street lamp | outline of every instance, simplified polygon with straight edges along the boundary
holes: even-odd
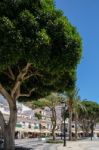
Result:
[[[68,118],[68,111],[67,113],[68,109],[68,105],[67,107],[66,102],[67,96],[65,92],[59,96],[61,96],[61,102],[63,105],[62,110],[61,114],[62,112],[61,116],[62,114],[63,122],[63,131],[64,139],[63,142],[64,140],[63,146],[66,146],[66,134],[67,130],[66,125],[66,118]]]

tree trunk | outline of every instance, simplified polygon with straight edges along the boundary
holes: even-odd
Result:
[[[55,142],[56,138],[55,129],[57,127],[53,127],[52,132],[53,139]]]
[[[27,64],[19,73],[16,78],[13,88],[10,89],[11,91],[10,95],[9,92],[3,87],[1,83],[0,84],[0,95],[1,93],[3,97],[4,96],[7,101],[9,105],[10,113],[10,117],[8,123],[4,123],[4,150],[15,150],[15,144],[14,140],[15,136],[15,129],[17,118],[17,113],[16,100],[21,96],[20,92],[20,88],[22,81],[24,81],[28,72],[29,69],[31,65],[32,64],[28,63]],[[3,116],[2,118],[1,112],[0,115],[3,121]],[[28,96],[30,96],[31,92],[30,92]]]
[[[93,137],[94,123],[92,121],[90,128],[91,130],[91,142]]]
[[[78,116],[76,112],[75,114],[75,140],[77,140],[78,135],[77,130],[78,120]]]
[[[11,107],[10,113],[10,117],[9,121],[7,125],[5,125],[4,130],[4,150],[15,150],[15,140],[14,142],[15,136],[15,129],[17,118],[17,110],[16,109],[12,109]]]
[[[54,107],[50,110],[52,111],[52,115],[51,120],[53,128],[52,126],[52,132],[53,140],[57,139],[56,138],[55,130],[56,128],[56,118],[57,120],[56,115],[56,111]]]
[[[4,150],[15,150],[14,137],[14,129],[12,129],[12,127],[7,125],[5,128],[4,133]],[[9,137],[9,135],[10,135],[10,136]]]
[[[69,139],[71,142],[72,138],[72,112],[70,108],[69,113]]]

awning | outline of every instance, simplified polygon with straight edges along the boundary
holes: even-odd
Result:
[[[55,131],[55,133],[60,134],[62,132],[60,131]]]
[[[52,132],[46,129],[44,129],[42,130],[41,128],[41,133],[50,133]]]
[[[99,130],[95,130],[94,133],[99,133]]]
[[[24,132],[29,133],[27,132],[36,133],[40,133],[40,130],[38,129],[34,129],[24,128],[20,128],[16,127],[15,131]]]
[[[44,122],[39,123],[42,125],[40,126],[46,126],[46,123]]]

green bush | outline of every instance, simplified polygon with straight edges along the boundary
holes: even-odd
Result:
[[[61,140],[55,140],[55,141],[51,139],[49,140],[47,140],[46,143],[59,144],[64,142]]]

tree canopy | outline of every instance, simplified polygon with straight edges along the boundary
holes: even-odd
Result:
[[[84,113],[84,115],[85,117],[84,118],[86,118],[87,120],[93,121],[94,120],[94,123],[97,122],[99,119],[98,119],[98,116],[99,116],[99,104],[97,104],[96,102],[93,102],[93,101],[88,101],[88,100],[87,101],[84,100],[84,101],[82,101],[82,103],[85,107],[86,108],[86,113]],[[82,111],[81,113],[83,113]],[[83,111],[83,110],[82,110]]]
[[[98,103],[91,101],[85,100],[81,102],[83,103],[82,104],[85,106],[86,110],[87,111],[83,111],[83,110],[82,108],[79,112],[79,121],[84,132],[85,131],[88,135],[90,130],[91,130],[91,126],[95,127],[93,126],[95,126],[98,121],[99,123],[99,104],[96,104]]]
[[[62,11],[56,9],[55,4],[53,0],[21,0],[1,0],[0,3],[0,57],[0,81],[5,88],[10,92],[13,87],[16,81],[18,75],[27,63],[32,63],[29,67],[26,75],[24,80],[22,79],[21,91],[29,92],[34,86],[34,90],[32,90],[33,96],[37,97],[38,94],[40,98],[45,94],[50,91],[56,90],[57,91],[61,91],[73,88],[75,84],[76,76],[76,67],[79,62],[81,57],[82,47],[81,39],[75,27],[72,26],[66,17],[65,18]]]
[[[81,57],[82,51],[82,44],[80,36],[75,27],[72,26],[66,17],[64,17],[63,12],[56,9],[55,5],[54,0],[1,0],[0,3],[0,93],[5,97],[9,104],[10,112],[10,116],[8,124],[4,121],[3,115],[0,112],[0,119],[2,123],[2,127],[4,131],[4,150],[15,150],[14,143],[14,136],[15,126],[17,118],[17,113],[16,100],[24,100],[24,96],[28,98],[28,100],[35,98],[39,98],[44,97],[52,91],[64,91],[72,89],[75,85],[76,75],[76,69]],[[9,134],[11,135],[9,138]]]
[[[32,108],[42,108],[49,107],[50,109],[54,108],[59,105],[61,104],[61,97],[56,93],[51,93],[51,94],[44,98],[42,98],[37,101],[33,101],[32,104]],[[27,105],[28,105],[28,104],[27,103]]]

